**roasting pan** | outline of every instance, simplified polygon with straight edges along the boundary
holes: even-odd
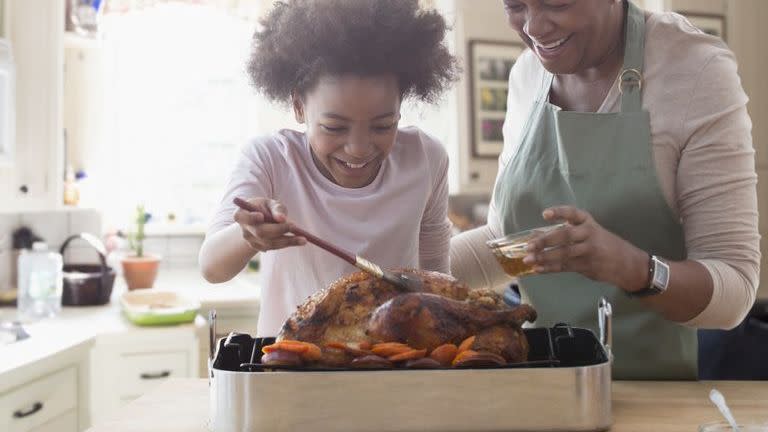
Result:
[[[215,310],[210,315],[211,352],[209,360],[210,407],[208,428],[214,432],[333,431],[479,431],[596,431],[608,429],[612,423],[611,406],[611,306],[602,298],[598,306],[599,337],[589,330],[560,324],[550,328],[524,328],[530,347],[529,362],[497,368],[409,370],[358,370],[332,369],[314,370],[266,369],[260,363],[260,348],[273,342],[274,338],[253,338],[246,334],[233,334],[215,341]]]

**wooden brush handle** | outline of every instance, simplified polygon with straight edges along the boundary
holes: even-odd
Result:
[[[311,243],[339,257],[353,265],[357,265],[357,261],[355,255],[324,240],[306,231],[292,223],[289,223],[290,228],[290,232],[297,236],[300,236],[305,238]],[[277,223],[270,214],[266,214],[246,201],[236,196],[233,200],[234,204],[240,208],[247,211],[260,213],[265,217],[265,222],[272,223]]]

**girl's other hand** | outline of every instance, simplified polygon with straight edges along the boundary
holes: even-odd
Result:
[[[287,211],[284,205],[278,201],[261,197],[244,200],[249,204],[253,211],[238,208],[234,215],[234,219],[240,226],[244,240],[254,249],[261,252],[306,244],[306,238],[290,234],[291,226],[287,219]]]

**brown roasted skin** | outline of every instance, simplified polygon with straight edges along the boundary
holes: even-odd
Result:
[[[498,354],[511,362],[523,361],[527,358],[528,348],[527,342],[521,328],[522,323],[536,320],[536,311],[530,305],[521,305],[515,308],[489,309],[479,305],[427,293],[408,293],[396,297],[379,307],[374,313],[369,323],[367,335],[376,341],[404,343],[414,348],[431,350],[445,343],[459,344],[470,336],[477,336],[469,348],[475,351],[484,351]]]
[[[375,309],[403,292],[386,282],[374,278],[365,272],[357,272],[337,280],[326,289],[316,293],[297,309],[284,324],[277,340],[290,339],[314,343],[321,347],[330,342],[371,342],[372,340],[366,333],[368,323]],[[423,292],[457,300],[466,300],[469,296],[468,286],[445,274],[420,270],[406,270],[421,279]],[[319,363],[334,366],[346,365],[353,359],[346,354],[337,350],[323,350],[323,357]]]
[[[426,348],[430,350],[444,343],[460,344],[467,336],[477,336],[471,349],[500,355],[509,361],[526,361],[528,345],[520,326],[524,320],[535,320],[535,311],[527,305],[513,309],[506,305],[497,293],[486,289],[469,290],[467,286],[450,276],[441,273],[417,270],[407,270],[422,280],[422,292],[405,292],[364,272],[356,272],[336,281],[327,288],[314,294],[292,314],[282,327],[278,340],[296,340],[313,343],[323,348],[321,358],[314,366],[349,366],[354,357],[351,353],[342,350],[325,348],[328,343],[355,343],[402,342],[419,349]]]

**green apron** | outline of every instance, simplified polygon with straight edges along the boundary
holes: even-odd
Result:
[[[622,90],[621,111],[617,113],[595,113],[567,112],[547,102],[554,75],[545,71],[541,88],[522,133],[518,149],[498,177],[493,198],[506,234],[543,225],[542,211],[549,206],[572,205],[587,211],[606,229],[648,252],[672,260],[684,260],[686,255],[682,225],[664,200],[656,174],[651,145],[649,113],[642,109],[641,96],[645,26],[644,12],[628,1],[624,63],[619,85]],[[576,273],[558,273],[523,277],[520,282],[523,297],[538,310],[537,326],[550,326],[562,322],[596,331],[598,299],[605,296],[613,307],[613,378],[618,379],[697,379],[697,338],[695,330],[666,320],[614,286],[594,281]]]

